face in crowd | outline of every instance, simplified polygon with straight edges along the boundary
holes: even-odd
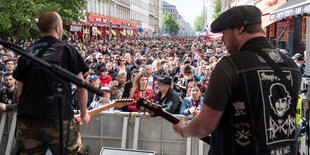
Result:
[[[5,75],[4,78],[4,84],[6,88],[10,88],[14,86],[16,81],[13,77],[12,75]]]

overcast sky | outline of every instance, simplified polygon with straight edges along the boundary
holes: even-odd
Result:
[[[203,9],[203,0],[164,0],[167,2],[171,4],[175,5],[180,15],[182,15],[186,22],[189,22],[192,28],[194,28],[194,22],[198,16],[202,13]]]

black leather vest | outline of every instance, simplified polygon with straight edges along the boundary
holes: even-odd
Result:
[[[239,53],[223,58],[229,60],[236,70],[237,80],[232,89],[232,96],[224,112],[217,129],[212,133],[211,146],[209,154],[234,154],[238,155],[242,154],[261,155],[285,155],[283,154],[296,155],[296,133],[297,129],[295,117],[298,97],[298,92],[300,85],[300,71],[294,62],[287,56],[279,52],[267,43],[265,39],[257,38],[246,43]],[[289,82],[288,84],[281,80],[260,56],[251,51],[252,48],[260,49],[268,54],[274,62],[279,63],[283,71]]]

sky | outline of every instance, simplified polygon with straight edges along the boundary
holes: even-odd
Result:
[[[175,5],[180,15],[182,15],[186,22],[189,22],[192,28],[194,28],[194,23],[197,17],[202,13],[203,9],[203,0],[164,0],[167,2],[171,4]]]

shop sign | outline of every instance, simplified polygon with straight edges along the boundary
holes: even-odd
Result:
[[[81,31],[82,30],[82,26],[74,25],[70,25],[70,31],[72,32],[77,31]]]
[[[101,19],[99,18],[95,18],[95,21],[101,22]]]
[[[107,22],[107,19],[102,19],[102,22],[105,23]]]
[[[127,26],[130,26],[130,23],[128,23]]]
[[[287,17],[300,15],[309,13],[310,11],[310,3],[305,3],[307,4],[303,5],[287,9],[287,10],[275,13],[271,13],[270,15],[270,19],[272,20],[276,20],[285,18]]]

